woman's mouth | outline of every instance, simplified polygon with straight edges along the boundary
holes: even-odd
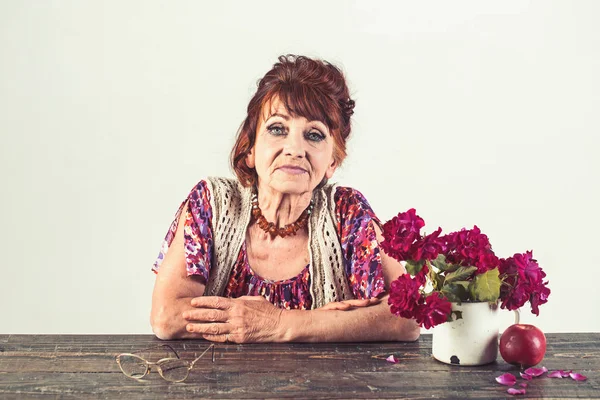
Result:
[[[283,172],[294,175],[299,175],[307,172],[306,170],[300,167],[291,165],[285,165],[280,167],[277,169]]]

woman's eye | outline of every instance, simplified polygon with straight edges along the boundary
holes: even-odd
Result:
[[[285,134],[284,128],[280,126],[276,125],[274,126],[269,126],[267,129],[271,134],[276,136],[280,136]]]
[[[319,142],[325,139],[325,137],[321,132],[317,131],[310,131],[306,136],[308,140],[312,141]]]

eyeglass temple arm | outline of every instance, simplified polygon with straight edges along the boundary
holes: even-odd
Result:
[[[203,353],[194,360],[191,363],[189,368],[192,369],[197,361],[199,361],[206,353],[207,352],[212,349],[212,361],[214,364],[215,360],[215,345],[213,344],[211,344]]]
[[[175,355],[178,359],[180,358],[178,354],[170,345],[166,344],[162,344],[162,345],[153,346],[130,353],[130,354],[134,354],[149,350],[160,348],[168,348],[171,352],[175,354]]]

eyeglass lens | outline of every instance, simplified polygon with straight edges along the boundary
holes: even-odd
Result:
[[[187,362],[179,359],[167,359],[161,360],[158,364],[159,370],[164,379],[171,381],[176,382],[182,381],[186,379],[189,373],[189,368]]]
[[[129,377],[139,379],[143,377],[147,374],[148,370],[148,366],[145,360],[141,358],[134,355],[120,355],[119,358],[119,365],[124,374]]]

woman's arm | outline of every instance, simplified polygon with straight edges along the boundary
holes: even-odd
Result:
[[[315,310],[310,314],[306,311],[291,310],[283,315],[281,325],[283,341],[312,342],[394,341],[413,341],[419,338],[420,331],[418,326],[414,321],[396,317],[390,313],[386,295],[381,303],[374,306],[357,308],[346,311],[325,311]]]
[[[175,236],[158,271],[152,297],[151,324],[153,331],[158,338],[165,340],[180,338],[200,338],[202,336],[185,331],[187,322],[182,316],[184,311],[192,310],[191,299],[203,295],[205,286],[197,276],[187,276],[184,247],[184,229],[186,217],[187,202],[182,210]]]
[[[316,310],[280,310],[261,297],[244,297],[237,299],[229,299],[217,297],[199,297],[191,300],[192,309],[184,312],[183,317],[188,320],[187,330],[212,341],[255,342],[341,342],[364,341],[413,341],[418,339],[421,331],[414,320],[409,320],[394,316],[389,309],[386,296],[374,306],[370,301],[355,300],[342,302]],[[382,264],[386,286],[404,272],[402,265],[382,252]],[[383,240],[380,229],[376,226],[378,242]]]
[[[291,310],[283,314],[281,327],[286,341],[299,341],[304,342],[317,341],[318,337],[325,338],[329,341],[413,341],[419,339],[420,329],[414,320],[409,320],[395,316],[391,313],[387,300],[389,296],[385,295],[378,304],[362,307],[352,308],[346,311],[328,311],[317,309],[311,314],[297,310]],[[391,281],[406,272],[402,265],[382,251],[381,258],[386,289],[389,289]],[[376,223],[374,226],[379,244],[384,240],[379,227]]]

